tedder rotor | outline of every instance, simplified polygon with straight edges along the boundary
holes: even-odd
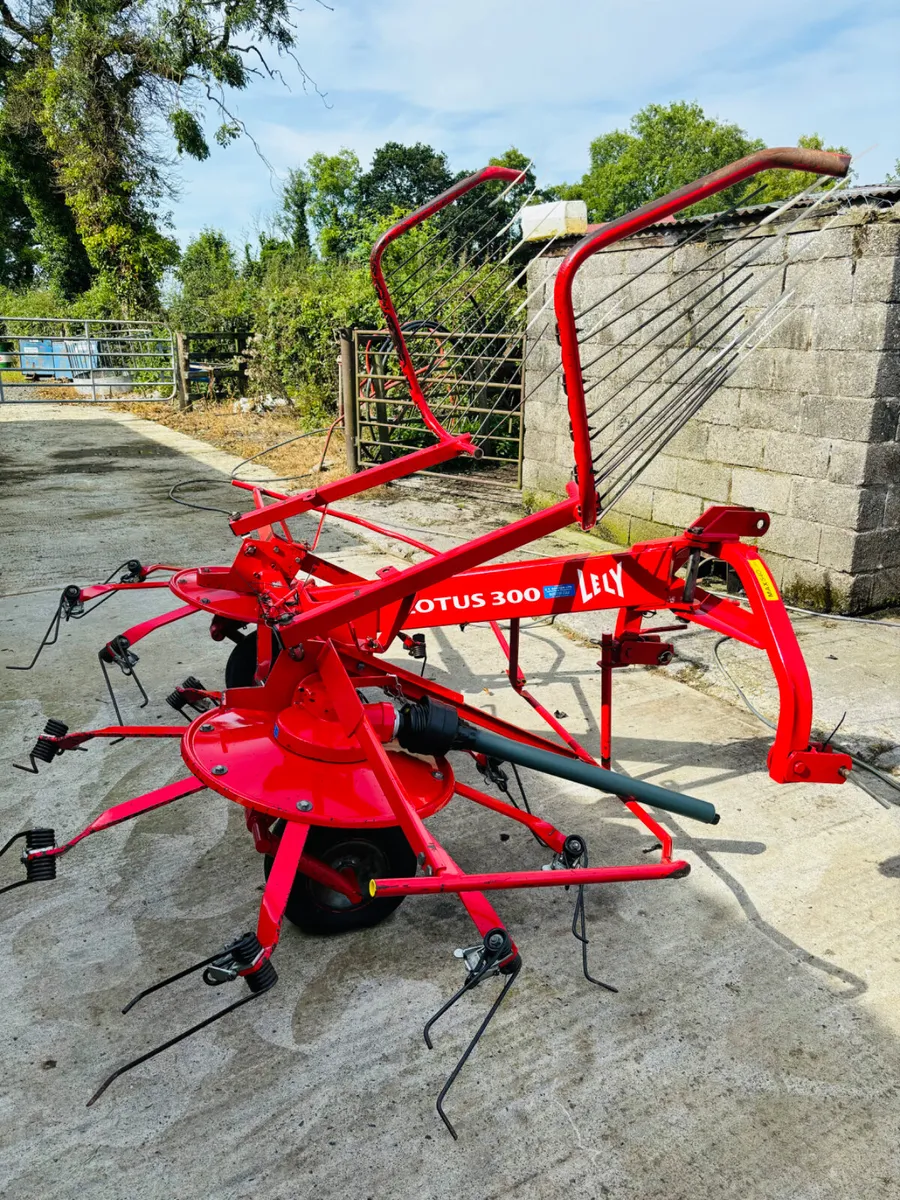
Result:
[[[118,723],[79,733],[52,719],[35,741],[27,771],[97,739],[160,738],[178,741],[187,776],[106,810],[67,841],[48,828],[24,829],[0,853],[21,841],[25,876],[1,890],[55,878],[57,860],[89,835],[209,788],[242,806],[256,849],[265,856],[266,881],[256,929],[138,994],[132,1003],[198,970],[209,986],[243,979],[248,990],[215,1014],[112,1072],[87,1103],[93,1104],[116,1077],[275,986],[273,957],[285,915],[306,932],[337,933],[377,923],[410,895],[456,894],[475,925],[478,940],[457,952],[466,971],[462,986],[424,1026],[429,1048],[433,1024],[462,996],[495,975],[503,986],[437,1098],[438,1113],[455,1138],[443,1099],[522,968],[519,950],[487,895],[502,889],[563,886],[577,889],[572,929],[581,944],[585,977],[595,983],[588,964],[583,887],[594,884],[684,877],[690,864],[674,855],[672,835],[648,809],[715,825],[720,817],[711,803],[611,771],[611,678],[615,668],[668,662],[673,648],[660,635],[693,622],[766,651],[777,681],[781,708],[767,767],[775,781],[843,782],[850,758],[812,740],[809,676],[775,583],[752,540],[768,529],[767,514],[740,506],[713,505],[684,534],[609,553],[495,562],[573,522],[588,531],[783,317],[792,292],[767,287],[791,256],[790,235],[815,206],[834,203],[833,178],[847,176],[848,156],[803,149],[763,150],[587,233],[562,259],[535,252],[518,235],[526,173],[493,165],[463,180],[380,236],[371,254],[371,274],[389,336],[377,349],[381,362],[393,354],[404,385],[378,397],[403,455],[386,455],[357,474],[292,495],[238,480],[255,507],[230,519],[240,544],[231,565],[182,568],[130,560],[101,585],[67,585],[29,670],[65,620],[78,619],[116,591],[168,587],[181,605],[111,638],[98,653]],[[561,353],[565,396],[560,398],[576,465],[565,499],[444,552],[332,506],[420,470],[479,455],[479,439],[501,417],[512,366],[507,328],[513,303],[544,358],[528,368],[541,387],[559,367],[545,356],[548,343]],[[677,277],[637,274],[638,298],[627,300],[625,283],[595,301],[578,294],[578,272],[586,260],[763,170],[812,170],[817,183]],[[603,637],[599,764],[529,691],[518,660],[522,619],[617,609],[616,633]],[[135,645],[155,629],[195,614],[207,614],[213,639],[234,641],[223,688],[211,690],[190,676],[166,698],[189,724],[150,726],[124,724],[108,671],[114,665],[137,682]],[[557,739],[544,738],[467,704],[461,694],[383,659],[395,643],[423,661],[429,627],[488,622],[507,660],[511,687],[545,719]],[[584,833],[564,830],[512,800],[505,765],[525,768],[616,796],[654,837],[659,857],[634,864],[589,865]],[[429,828],[428,819],[457,797],[525,826],[548,853],[543,869],[472,874],[461,869]],[[367,580],[317,554],[318,533],[326,516],[354,522],[408,543],[425,557],[404,570],[388,565]],[[743,586],[745,603],[703,589],[699,566],[708,558],[725,561]],[[455,756],[472,758],[499,798],[456,778]],[[287,522],[308,513],[319,521],[312,541],[295,538]],[[527,294],[528,254],[543,258],[544,281]],[[484,339],[484,354],[467,354],[459,330]],[[672,614],[669,625],[645,626],[658,611]],[[801,264],[813,261],[804,237]]]

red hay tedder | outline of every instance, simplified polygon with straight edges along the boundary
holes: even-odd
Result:
[[[494,328],[483,296],[520,283],[513,221],[499,200],[522,183],[523,172],[491,166],[462,181],[382,235],[371,252],[372,279],[408,391],[406,411],[431,434],[430,443],[335,482],[290,496],[250,483],[255,508],[230,520],[240,545],[231,565],[182,569],[130,560],[102,585],[67,587],[35,659],[67,620],[114,592],[169,587],[181,606],[125,631],[105,645],[99,656],[119,724],[78,733],[50,720],[32,750],[30,770],[94,739],[169,738],[179,741],[188,776],[105,811],[74,837],[58,842],[53,829],[23,830],[2,849],[24,839],[25,877],[2,890],[56,877],[56,860],[89,835],[208,788],[241,805],[267,875],[256,930],[139,994],[136,1000],[196,970],[211,986],[242,978],[249,989],[221,1011],[120,1068],[98,1088],[91,1105],[118,1075],[273,987],[278,978],[271,962],[285,915],[306,931],[335,932],[376,924],[409,895],[456,893],[474,923],[479,941],[458,952],[467,971],[462,987],[425,1026],[425,1034],[454,1001],[492,975],[504,977],[492,1007],[438,1096],[437,1110],[455,1138],[443,1098],[520,971],[521,955],[486,893],[509,888],[575,886],[574,929],[588,971],[582,888],[589,884],[684,877],[690,865],[673,855],[672,837],[648,808],[712,824],[720,819],[710,803],[610,771],[611,679],[616,667],[664,664],[673,653],[662,634],[692,622],[766,651],[777,681],[781,707],[767,768],[777,782],[842,783],[850,758],[811,741],[812,700],[806,667],[772,576],[752,543],[770,526],[765,512],[715,505],[679,536],[633,546],[629,551],[496,563],[497,558],[573,523],[588,531],[778,320],[786,297],[764,292],[793,227],[832,193],[825,178],[734,241],[678,275],[676,303],[645,274],[638,302],[626,308],[619,288],[576,312],[579,270],[590,257],[765,169],[811,170],[821,177],[847,176],[847,156],[800,149],[761,151],[590,232],[559,261],[551,297],[526,297],[530,327],[542,319],[559,341],[575,469],[565,500],[444,552],[331,507],[342,500],[451,459],[479,454],[471,417],[448,393],[428,338],[447,338],[462,310],[489,335]],[[519,663],[519,629],[523,618],[618,609],[615,634],[603,637],[599,764],[527,689]],[[617,796],[659,844],[658,860],[633,864],[588,866],[586,838],[455,778],[451,754],[471,755],[486,778],[508,793],[503,764],[526,767]],[[151,632],[196,613],[209,614],[212,638],[233,640],[223,691],[211,691],[190,677],[167,699],[190,722],[186,727],[123,725],[107,671],[114,664],[137,681],[135,645]],[[489,622],[506,657],[511,687],[540,714],[560,741],[538,736],[466,704],[460,694],[382,659],[397,640],[415,659],[425,657],[425,629],[468,622]],[[525,826],[550,853],[545,869],[472,875],[464,872],[429,830],[427,819],[458,796]],[[367,580],[317,555],[316,543],[294,539],[286,522],[307,513],[355,521],[408,543],[426,556],[407,570],[387,566]],[[729,564],[743,587],[746,603],[703,590],[698,568],[709,557]],[[503,363],[471,368],[466,394],[483,397]],[[436,249],[446,252],[460,226],[466,229],[467,247],[437,272]],[[490,235],[473,223],[484,212],[500,228]],[[675,623],[647,629],[647,620],[665,610]]]

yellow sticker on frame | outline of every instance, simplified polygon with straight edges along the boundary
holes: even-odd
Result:
[[[775,601],[779,599],[778,593],[773,579],[763,561],[759,559],[749,559],[749,566],[757,578],[764,598],[768,601]]]

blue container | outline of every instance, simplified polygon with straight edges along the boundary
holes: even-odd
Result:
[[[24,375],[35,378],[49,378],[69,380],[89,374],[92,369],[97,369],[100,364],[97,341],[93,339],[37,338],[30,339],[22,338],[20,342],[20,370]]]

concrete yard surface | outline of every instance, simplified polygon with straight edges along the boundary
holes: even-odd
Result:
[[[264,877],[240,808],[207,791],[95,836],[60,861],[58,879],[0,896],[2,1067],[0,1094],[0,1192],[6,1200],[292,1200],[502,1198],[553,1200],[894,1200],[900,1190],[900,958],[895,931],[900,871],[900,809],[881,806],[854,786],[775,785],[764,770],[769,734],[747,711],[663,672],[632,669],[615,677],[614,767],[715,802],[723,818],[715,828],[665,819],[692,870],[687,879],[587,889],[590,968],[619,992],[603,992],[585,981],[571,926],[574,894],[557,888],[500,892],[491,897],[524,956],[521,976],[446,1100],[461,1138],[454,1143],[435,1114],[434,1098],[500,986],[488,980],[438,1024],[428,1052],[421,1026],[464,979],[453,950],[477,939],[455,897],[409,897],[382,926],[333,939],[309,938],[287,923],[274,960],[280,981],[273,991],[119,1079],[92,1109],[84,1104],[107,1073],[242,994],[233,986],[207,990],[196,975],[120,1014],[135,992],[200,959],[254,925]],[[127,558],[185,564],[230,562],[236,545],[223,514],[178,508],[166,495],[179,478],[222,476],[236,460],[165,429],[96,408],[27,405],[0,410],[2,525],[0,668],[28,662],[66,583],[97,581]],[[3,671],[0,841],[29,825],[49,825],[68,838],[105,807],[186,775],[175,743],[127,742],[65,755],[34,776],[16,771],[48,717],[85,729],[113,720],[96,653],[114,634],[177,603],[166,590],[117,597],[63,631],[30,672]],[[522,656],[530,687],[589,749],[597,750],[597,649],[553,626],[524,627]],[[171,724],[163,696],[188,673],[220,686],[226,653],[198,615],[159,631],[140,646],[139,674],[152,700],[143,711],[128,680],[113,679],[126,719]],[[530,803],[563,830],[585,835],[593,864],[644,861],[653,839],[611,798],[523,771]],[[510,690],[491,631],[475,625],[429,632],[428,676],[461,690],[470,702],[542,732],[540,718]],[[538,868],[550,855],[519,826],[457,798],[429,824],[461,866],[472,871]],[[854,735],[883,726],[897,695],[877,695],[894,643],[854,632],[854,672],[871,674],[873,695],[854,697]],[[323,552],[360,572],[405,562],[396,549],[326,522]],[[20,877],[13,853],[0,860],[0,887]],[[240,507],[224,487],[207,495],[224,509]],[[459,754],[452,765],[470,783],[480,778]],[[399,524],[416,522],[402,501],[392,505]],[[816,698],[829,710],[850,706],[831,695]],[[449,517],[433,505],[431,519],[447,530]]]

